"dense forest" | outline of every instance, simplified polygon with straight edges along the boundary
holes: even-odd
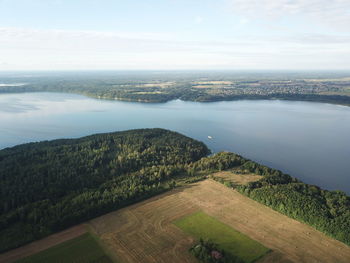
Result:
[[[236,188],[243,194],[291,217],[306,223],[327,234],[345,243],[350,245],[350,198],[340,191],[327,191],[314,186],[305,184],[290,176],[279,171],[256,163],[233,153],[223,152],[208,156],[210,150],[202,143],[177,133],[161,129],[143,129],[120,132],[94,135],[77,139],[67,139],[25,144],[5,149],[0,151],[0,253],[73,225],[120,208],[181,185],[203,179],[215,171],[234,169],[244,174],[248,172],[263,175],[261,180]]]
[[[95,135],[78,139],[60,140],[27,144],[0,150],[0,252],[9,249],[67,227],[153,195],[173,187],[177,183],[172,179],[186,172],[184,167],[190,163],[196,161],[209,154],[209,150],[204,144],[174,132],[158,129],[147,129]]]

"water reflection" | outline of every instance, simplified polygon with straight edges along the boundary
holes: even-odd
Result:
[[[307,182],[319,185],[331,189],[339,189],[350,192],[350,181],[348,177],[348,163],[350,159],[350,141],[348,137],[350,130],[350,107],[318,103],[278,101],[242,101],[207,103],[202,103],[174,101],[162,104],[150,104],[100,100],[72,94],[49,93],[0,94],[0,148],[27,142],[67,137],[78,137],[94,133],[149,127],[160,127],[175,130],[205,142],[214,151],[228,150],[239,153],[247,157],[287,172]],[[208,135],[214,138],[209,140]]]

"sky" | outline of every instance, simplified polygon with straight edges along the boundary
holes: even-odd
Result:
[[[122,0],[0,0],[0,70],[164,70],[275,70],[350,70],[350,0]]]

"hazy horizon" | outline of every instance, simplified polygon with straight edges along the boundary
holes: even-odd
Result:
[[[292,71],[317,70],[325,70],[329,71],[350,69],[350,2],[345,0],[326,1],[322,0],[283,0],[279,1],[265,0],[210,0],[196,1],[172,0],[128,1],[94,0],[78,1],[58,0],[53,1],[33,0],[0,0],[0,71],[14,70],[18,71],[117,70],[288,70]]]

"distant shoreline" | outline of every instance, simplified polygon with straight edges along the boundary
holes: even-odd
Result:
[[[175,100],[180,100],[185,101],[206,103],[228,101],[250,100],[251,101],[263,100],[272,101],[278,100],[283,101],[292,101],[307,102],[326,103],[336,105],[345,106],[350,107],[350,96],[340,95],[329,95],[307,94],[302,94],[288,97],[281,94],[277,94],[276,96],[242,96],[240,95],[232,97],[210,98],[205,100],[199,99],[184,99],[180,97],[175,97],[164,100],[154,99],[143,99],[135,97],[136,98],[118,97],[113,97],[101,96],[93,94],[82,92],[67,91],[45,90],[34,90],[32,91],[24,91],[0,92],[0,94],[12,94],[29,93],[48,92],[52,93],[73,94],[85,96],[91,98],[102,100],[119,101],[129,102],[144,103],[164,103]]]

